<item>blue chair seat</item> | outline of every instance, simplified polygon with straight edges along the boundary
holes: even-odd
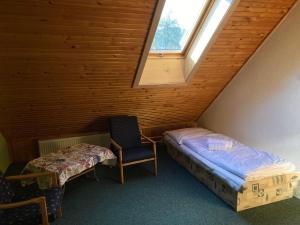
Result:
[[[0,224],[3,225],[34,225],[41,224],[40,211],[39,206],[36,204],[31,204],[33,205],[28,205],[21,207],[3,210],[2,214],[0,218]]]
[[[40,211],[40,208],[38,204],[31,204],[33,205],[28,205],[21,207],[3,210],[2,214],[0,217],[0,225],[29,225],[40,224],[42,223]],[[44,191],[28,193],[26,196],[19,196],[13,199],[15,201],[16,200],[20,201],[30,199],[35,197],[44,196],[46,197],[46,202],[49,220],[51,222],[56,219],[56,214],[57,210],[61,203],[62,192],[62,188],[52,188]]]
[[[123,149],[123,162],[126,163],[127,163],[140,160],[152,158],[155,156],[153,151],[151,149],[144,147],[134,147],[136,148],[131,148]]]

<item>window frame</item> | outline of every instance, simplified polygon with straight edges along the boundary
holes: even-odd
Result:
[[[185,44],[183,49],[181,50],[151,50],[151,46],[150,49],[149,54],[158,55],[156,56],[162,57],[162,55],[170,55],[177,54],[177,56],[181,56],[185,57],[187,52],[188,52],[188,49],[190,49],[191,45],[193,42],[197,33],[201,28],[201,27],[209,13],[210,10],[214,4],[216,0],[206,0],[203,10],[201,14],[198,18]],[[155,38],[156,30],[155,32],[154,36]],[[161,20],[159,20],[158,25],[160,21]]]

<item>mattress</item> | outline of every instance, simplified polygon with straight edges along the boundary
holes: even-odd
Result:
[[[164,140],[171,144],[171,145],[179,151],[188,156],[197,164],[205,168],[222,179],[225,182],[232,188],[237,191],[241,191],[243,189],[243,185],[246,181],[214,164],[197,154],[192,150],[186,146],[184,145],[180,145],[173,140],[169,135],[164,135]]]
[[[223,135],[214,133],[208,130],[201,128],[189,128],[187,129],[183,129],[166,132],[164,136],[165,140],[172,144],[176,149],[187,155],[200,164],[208,168],[213,173],[225,181],[232,188],[237,191],[243,190],[243,185],[248,181],[251,181],[273,176],[287,174],[295,171],[295,167],[292,163],[270,153],[258,150],[244,145],[233,139]],[[232,149],[221,151],[209,151],[207,145],[207,140],[212,137],[218,142],[222,141],[225,142],[232,142]]]

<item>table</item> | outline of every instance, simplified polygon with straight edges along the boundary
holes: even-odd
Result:
[[[29,162],[25,167],[23,171],[24,173],[31,172],[43,172],[47,171],[56,173],[60,186],[62,186],[68,181],[72,179],[92,171],[94,171],[95,175],[95,165],[99,163],[110,166],[114,166],[117,162],[117,158],[110,149],[103,147],[89,144],[81,143],[62,149],[61,149],[54,153],[50,153],[44,156],[35,159]],[[40,188],[45,188],[51,185],[51,181],[44,178],[39,180],[38,181]]]

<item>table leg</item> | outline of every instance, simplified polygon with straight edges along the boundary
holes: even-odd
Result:
[[[99,182],[100,180],[96,173],[96,168],[94,166],[93,174],[96,181]]]

